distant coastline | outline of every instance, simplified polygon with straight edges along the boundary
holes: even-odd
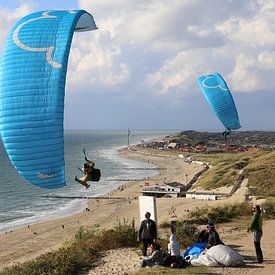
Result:
[[[19,217],[11,221],[5,220],[0,223],[0,233],[8,232],[25,227],[25,226],[43,222],[72,216],[80,213],[86,209],[88,205],[88,199],[83,199],[84,196],[103,196],[110,192],[114,191],[122,185],[126,185],[126,180],[122,182],[116,181],[120,178],[114,177],[113,181],[108,181],[109,185],[114,186],[110,189],[106,190],[102,189],[95,191],[96,193],[89,191],[87,192],[81,185],[75,184],[71,185],[74,189],[65,192],[60,189],[51,191],[59,198],[48,197],[45,195],[51,194],[51,192],[46,190],[40,190],[43,192],[37,196],[45,200],[47,199],[57,204],[58,200],[62,202],[52,209],[45,211],[42,209],[37,208],[37,213],[30,213],[31,216]],[[122,163],[115,166],[119,167],[124,166],[131,167],[133,161],[123,158],[119,155],[119,151],[127,145],[115,145],[109,149],[103,153],[107,154],[111,153],[111,157],[115,157],[114,161],[119,161]],[[146,177],[155,175],[155,171],[143,170],[142,174]],[[22,185],[26,190],[30,189],[35,191],[38,188],[32,188],[32,186],[25,186],[26,184],[22,179]],[[138,171],[130,171],[124,170],[129,176],[126,178],[133,178],[131,174]],[[135,166],[140,166],[138,163],[151,167],[151,165],[142,162],[134,163]],[[92,131],[92,136],[96,135],[98,131]],[[78,135],[79,135],[79,131],[71,131]],[[101,186],[97,184],[93,186],[93,188]],[[16,173],[12,168],[11,174]],[[138,144],[137,137],[134,144]],[[73,175],[68,176],[74,181],[73,180]],[[62,196],[67,196],[67,199],[62,198]],[[158,133],[155,137],[161,137]],[[146,140],[153,138],[149,136]],[[119,134],[120,130],[115,132]],[[33,197],[38,195],[29,195]],[[35,207],[32,212],[36,211]],[[4,151],[0,150],[0,154]],[[103,133],[107,133],[105,130]],[[7,159],[6,162],[10,162]],[[146,136],[146,131],[144,133]],[[138,172],[139,176],[140,172]]]

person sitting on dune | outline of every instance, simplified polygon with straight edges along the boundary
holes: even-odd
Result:
[[[180,263],[179,262],[180,256],[180,244],[177,242],[175,234],[171,234],[170,238],[170,242],[168,244],[168,248],[167,250],[168,254],[164,259],[164,264],[165,266],[169,266],[171,267],[173,263],[176,264]]]
[[[154,242],[155,243],[152,243],[150,247],[152,252],[151,256],[145,257],[142,259],[141,263],[141,267],[147,267],[145,266],[151,267],[155,265],[162,265],[163,263],[163,254],[161,250],[160,249],[160,245]]]
[[[208,249],[212,247],[213,246],[219,245],[220,244],[224,245],[222,241],[220,239],[218,232],[216,231],[213,223],[209,223],[207,226],[207,230],[208,236],[206,248],[208,248]]]
[[[168,254],[175,258],[179,257],[180,255],[180,246],[176,239],[175,233],[174,235],[173,233],[170,237],[170,242],[168,244]]]

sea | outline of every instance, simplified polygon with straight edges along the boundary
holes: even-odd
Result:
[[[127,147],[128,143],[128,130],[65,130],[64,136],[65,152],[65,164],[66,182],[67,186],[57,189],[45,189],[34,186],[28,183],[20,177],[10,162],[0,138],[0,232],[7,232],[24,226],[43,221],[72,215],[81,212],[87,205],[87,200],[79,198],[85,196],[94,197],[101,196],[113,190],[126,183],[125,180],[136,180],[145,178],[155,175],[157,172],[151,164],[123,158],[119,156],[118,150]],[[86,148],[87,157],[95,161],[95,167],[100,169],[102,174],[101,179],[98,183],[92,183],[92,188],[87,190],[86,188],[74,181],[75,176],[81,177],[82,175],[78,168],[83,167],[84,159],[82,148]],[[140,144],[141,142],[163,137],[177,131],[170,130],[133,130],[130,136],[130,145]]]

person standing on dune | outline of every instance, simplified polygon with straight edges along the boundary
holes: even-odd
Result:
[[[151,214],[148,212],[146,212],[145,217],[146,219],[141,222],[138,239],[143,243],[143,247],[142,252],[143,252],[143,256],[146,256],[147,254],[147,250],[148,246],[154,242],[156,242],[157,234],[156,228],[156,224],[151,218],[150,220]]]
[[[256,254],[256,256],[259,264],[263,262],[263,254],[261,248],[261,243],[260,245],[261,238],[263,234],[262,227],[262,218],[261,209],[259,205],[254,205],[252,208],[252,213],[253,213],[252,217],[252,221],[247,230],[247,232],[252,231],[253,233],[253,237]]]

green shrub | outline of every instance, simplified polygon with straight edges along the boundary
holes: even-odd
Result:
[[[187,248],[191,244],[197,241],[199,233],[197,226],[202,224],[206,225],[210,221],[216,224],[227,222],[229,222],[236,218],[243,216],[251,216],[251,205],[245,201],[244,203],[234,204],[229,204],[225,206],[217,207],[206,207],[198,208],[188,214],[188,220],[181,221],[177,221],[176,226],[175,233],[177,237],[177,241],[182,245],[182,248]],[[166,222],[159,227],[165,230],[171,227],[171,223]],[[269,214],[274,213],[275,216],[275,202],[273,206],[269,206],[268,210]],[[168,240],[160,240],[163,247],[167,247]],[[266,210],[267,213],[267,207]]]
[[[85,231],[82,226],[81,226],[75,235],[75,240],[81,240],[86,238],[90,235],[94,233],[94,232],[89,231]]]
[[[197,242],[199,232],[197,228],[194,223],[187,221],[178,221],[176,225],[176,232],[177,240],[182,246],[182,247],[186,248],[191,244],[195,242]]]

